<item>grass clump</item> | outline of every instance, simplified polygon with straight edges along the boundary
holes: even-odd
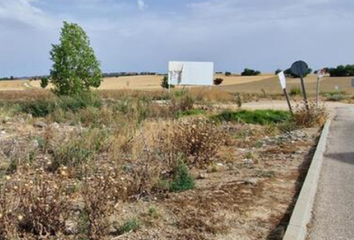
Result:
[[[126,221],[123,225],[119,227],[118,232],[120,235],[122,234],[131,232],[139,230],[141,228],[141,224],[140,223],[137,219],[133,218]]]
[[[309,106],[309,110],[307,110],[305,104],[297,106],[293,116],[291,120],[292,120],[293,124],[298,127],[308,127],[306,128],[317,126],[323,126],[327,120],[328,114],[326,110],[322,105],[318,108],[316,108],[316,104],[311,102],[307,105]]]
[[[99,108],[102,106],[102,100],[98,95],[90,93],[86,93],[81,95],[69,96],[64,96],[58,97],[54,96],[46,98],[38,99],[31,101],[23,102],[19,103],[20,111],[25,113],[30,114],[34,117],[45,117],[50,114],[60,109],[65,112],[68,111],[75,112],[81,109],[86,108],[90,106],[92,107]]]
[[[301,89],[297,87],[292,87],[294,88],[291,88],[289,95],[292,96],[296,96],[301,95]]]
[[[170,184],[169,190],[172,192],[181,192],[189,190],[194,188],[195,186],[194,178],[192,177],[188,171],[188,167],[184,163],[180,163],[174,170],[174,176]]]
[[[225,111],[218,115],[212,117],[212,121],[213,120],[221,122],[223,121],[230,122],[235,122],[251,124],[257,124],[262,125],[275,124],[282,123],[286,121],[290,118],[290,113],[286,111],[272,110],[256,110],[254,111],[243,110],[239,111]]]

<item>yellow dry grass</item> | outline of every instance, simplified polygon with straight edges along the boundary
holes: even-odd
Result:
[[[226,86],[224,85],[220,86],[220,89],[229,92],[259,93],[278,94],[282,94],[282,90],[279,82],[278,77],[273,75],[273,77],[270,77],[261,81],[257,81],[240,84],[230,85]],[[354,94],[354,90],[351,86],[351,81],[352,77],[324,77],[320,82],[320,88],[321,92],[328,92],[337,90],[341,90],[345,91],[349,94]],[[305,83],[306,89],[309,94],[314,94],[316,91],[316,83],[317,79],[316,75],[312,74],[305,78]],[[301,88],[300,79],[287,78],[287,88],[289,92],[293,88]]]
[[[0,91],[17,90],[25,90],[29,88],[25,85],[28,82],[25,80],[14,80],[10,81],[0,81]]]
[[[238,75],[228,76],[217,74],[214,78],[223,78],[224,80],[220,86],[214,87],[220,90],[231,92],[260,93],[281,94],[282,92],[277,76],[270,74],[264,74],[257,76],[242,77]],[[161,86],[160,86],[163,76],[160,75],[156,76],[134,76],[114,78],[105,78],[98,90],[141,90],[150,91],[161,90]],[[321,91],[324,92],[333,91],[337,89],[345,91],[350,94],[354,94],[353,88],[351,86],[351,81],[352,77],[326,77],[321,80]],[[17,80],[13,81],[0,81],[0,90],[28,90],[32,88],[36,89],[40,89],[40,81]],[[306,87],[309,94],[315,93],[316,85],[316,75],[309,75],[305,80]],[[287,87],[289,91],[293,88],[300,88],[300,79],[287,78]],[[48,87],[49,88],[53,87],[50,83]]]
[[[105,78],[98,90],[120,90],[124,89],[139,90],[156,90],[161,89],[160,85],[163,78],[160,74],[156,76],[133,76],[123,77],[115,78],[117,77],[109,78]],[[264,80],[273,76],[265,74],[265,75],[245,77],[241,76],[231,76],[227,77],[223,75],[215,75],[215,78],[223,78],[224,80],[222,84],[224,86],[242,84],[255,82]],[[33,81],[29,84],[36,88],[40,88],[40,81]],[[49,89],[51,86],[49,84]]]

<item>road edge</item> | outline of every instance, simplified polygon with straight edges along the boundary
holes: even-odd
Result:
[[[307,226],[310,221],[312,217],[312,211],[317,189],[323,161],[323,156],[326,149],[327,139],[331,123],[331,120],[327,120],[327,121],[322,131],[321,136],[317,145],[316,151],[313,158],[305,180],[302,187],[294,209],[290,219],[290,221],[284,236],[283,240],[305,240],[307,236]]]

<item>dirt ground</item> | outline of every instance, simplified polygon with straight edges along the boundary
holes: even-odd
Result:
[[[130,219],[139,219],[141,226],[139,230],[108,239],[140,240],[169,239],[187,240],[191,239],[200,240],[260,240],[281,239],[286,228],[295,200],[309,164],[319,131],[317,128],[298,130],[285,134],[277,133],[269,126],[231,124],[225,126],[229,134],[233,137],[230,143],[222,147],[214,167],[203,170],[191,170],[192,174],[196,177],[196,187],[192,190],[180,193],[164,193],[160,195],[148,196],[137,201],[117,203],[116,209],[119,214],[117,223],[122,224]],[[24,123],[22,118],[0,121],[0,142],[25,139],[29,136],[42,135],[44,130],[31,125],[31,121]],[[72,131],[75,127],[59,123],[58,132]],[[151,207],[155,209],[154,214],[149,213]]]
[[[132,213],[139,216],[144,216],[145,226],[150,226],[133,233],[129,233],[119,238],[128,240],[139,239],[143,240],[162,239],[201,239],[236,240],[282,239],[288,221],[300,186],[306,173],[312,154],[312,148],[318,135],[318,129],[307,129],[292,135],[284,135],[268,138],[264,136],[251,137],[239,143],[237,148],[224,149],[225,158],[235,158],[240,159],[234,163],[228,162],[218,163],[218,171],[195,172],[195,176],[200,176],[195,189],[183,193],[173,194],[168,194],[160,199],[122,206],[131,218]],[[159,214],[155,219],[149,218],[146,213],[149,206],[155,206]]]

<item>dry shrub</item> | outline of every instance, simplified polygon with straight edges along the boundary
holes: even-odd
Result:
[[[181,122],[177,125],[173,131],[171,138],[173,152],[179,152],[183,154],[187,159],[187,164],[192,165],[198,167],[205,167],[209,165],[217,153],[218,149],[224,144],[224,135],[217,126],[213,123],[206,120],[206,119],[199,118],[197,119],[190,119],[186,121]]]
[[[34,172],[30,172],[26,169],[20,169],[17,174],[11,177],[7,176],[7,180],[2,186],[0,200],[1,213],[0,222],[1,236],[6,239],[15,239],[22,238],[29,239],[25,236],[36,236],[45,239],[51,236],[61,236],[65,231],[65,223],[69,216],[69,209],[70,197],[67,191],[69,185],[65,185],[65,180],[59,176],[48,174],[42,169],[38,169]]]
[[[79,235],[82,237],[97,240],[101,239],[108,234],[109,229],[112,224],[109,220],[109,217],[113,214],[115,205],[119,199],[126,199],[126,189],[124,181],[124,178],[120,177],[119,170],[110,167],[101,170],[95,173],[89,173],[88,176],[83,179],[81,191],[84,203],[84,206],[80,213],[79,230]]]
[[[126,177],[127,177],[128,184],[127,188],[128,194],[132,200],[141,198],[142,197],[151,195],[153,191],[157,186],[159,182],[162,170],[161,162],[156,155],[150,152],[147,152],[136,161],[135,161],[130,164],[126,165],[127,173]]]
[[[305,104],[301,104],[297,106],[292,119],[296,126],[302,127],[306,127],[323,126],[326,121],[328,117],[328,115],[327,111],[323,105],[322,105],[317,108],[316,109],[316,104],[312,102],[309,102],[308,107],[309,105],[309,109],[308,111]]]

